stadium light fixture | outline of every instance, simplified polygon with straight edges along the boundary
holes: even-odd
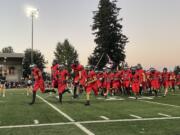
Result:
[[[33,53],[34,48],[33,50],[34,47],[34,17],[35,19],[39,17],[39,10],[35,8],[31,7],[27,7],[26,10],[27,16],[31,18],[32,22],[32,31],[31,35],[32,33],[31,38],[31,64],[34,64]]]
[[[37,18],[39,17],[39,10],[35,8],[31,7],[27,7],[26,12],[28,17],[32,17]]]

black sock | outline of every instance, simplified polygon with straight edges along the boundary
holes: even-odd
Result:
[[[44,93],[48,93],[51,92],[55,93],[57,92],[53,89],[46,89]]]
[[[36,92],[34,90],[33,93],[32,102],[29,104],[31,105],[35,103],[36,96]]]
[[[127,92],[127,95],[130,96],[131,96],[130,88],[128,88],[130,87],[126,88]]]
[[[78,97],[77,96],[76,92],[77,90],[77,86],[75,86],[74,89],[74,98]]]
[[[141,97],[142,94],[142,86],[140,86],[140,90],[139,93]]]
[[[62,103],[62,93],[59,93],[59,102]]]
[[[85,104],[87,106],[91,105],[90,104],[90,101],[88,99]]]
[[[157,95],[157,90],[154,90],[155,94],[156,97]]]

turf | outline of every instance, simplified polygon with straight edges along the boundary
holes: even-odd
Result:
[[[91,99],[91,107],[84,106],[85,96],[83,95],[78,99],[72,99],[70,95],[67,94],[65,95],[63,104],[58,103],[58,99],[55,98],[56,95],[45,94],[37,93],[47,101],[57,108],[65,113],[73,119],[78,122],[87,121],[91,121],[104,120],[99,116],[107,116],[110,120],[129,119],[137,119],[129,115],[131,114],[139,116],[143,118],[159,118],[166,117],[158,115],[158,113],[161,113],[169,115],[173,117],[180,117],[180,92],[178,89],[175,94],[169,93],[167,97],[158,97],[151,100],[146,99],[140,100],[129,99],[128,97],[124,96],[116,98],[122,98],[125,100],[119,101],[109,101],[102,99],[96,99],[92,94]],[[4,126],[15,125],[30,125],[34,124],[34,120],[38,120],[39,124],[50,123],[54,123],[71,122],[55,110],[50,106],[42,101],[43,100],[37,98],[36,102],[33,106],[27,105],[31,100],[31,96],[26,96],[26,93],[24,89],[16,89],[12,90],[7,90],[7,94],[5,98],[0,97],[0,127]],[[169,119],[171,120],[139,121],[108,122],[81,124],[95,134],[100,135],[137,135],[141,134],[152,135],[180,135],[180,119]],[[67,125],[57,125],[37,127],[8,128],[0,129],[0,135],[25,135],[54,135],[58,134],[65,135],[80,135],[87,134],[73,124]],[[168,106],[164,105],[148,103],[144,101],[149,101],[154,102],[176,105],[177,107]]]

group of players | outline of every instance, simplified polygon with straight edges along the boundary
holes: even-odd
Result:
[[[36,92],[39,88],[43,93],[52,92],[56,93],[56,89],[58,90],[59,102],[62,103],[63,94],[67,92],[72,93],[73,98],[77,98],[79,94],[81,94],[84,90],[86,93],[86,101],[85,105],[90,105],[90,95],[92,90],[95,96],[101,95],[107,98],[108,95],[125,94],[129,95],[134,94],[136,100],[140,94],[141,95],[146,92],[150,93],[154,92],[155,96],[157,96],[159,91],[162,87],[165,89],[164,98],[167,94],[170,87],[174,92],[177,85],[180,90],[180,73],[176,74],[173,72],[168,72],[167,68],[164,68],[162,72],[160,72],[154,68],[151,68],[147,71],[142,69],[141,64],[130,68],[127,66],[123,66],[123,68],[119,70],[119,69],[112,71],[111,67],[106,67],[101,71],[95,71],[92,66],[88,66],[84,67],[76,60],[71,66],[72,71],[68,72],[63,64],[58,64],[58,62],[54,60],[51,70],[52,77],[51,78],[51,89],[45,89],[45,86],[41,71],[36,65],[32,65],[32,73],[34,77],[35,81],[33,88],[33,101],[29,104],[34,104],[36,96]],[[73,89],[72,92],[69,89]]]

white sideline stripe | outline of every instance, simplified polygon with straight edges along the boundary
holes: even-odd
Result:
[[[160,113],[157,114],[163,116],[167,117],[171,117],[171,116],[166,114]]]
[[[71,122],[72,122],[76,121],[74,120],[69,116],[53,105],[40,96],[38,94],[37,97],[50,106],[55,110],[65,117],[66,118]],[[88,135],[96,135],[93,133],[89,130],[79,123],[74,123],[74,124]]]
[[[154,97],[148,97],[143,96],[140,98],[137,99],[154,99]]]
[[[127,122],[142,121],[148,121],[163,120],[173,120],[180,119],[180,117],[163,117],[161,118],[150,118],[134,119],[125,119],[109,120],[103,120],[89,121],[85,121],[73,122],[69,122],[53,123],[37,124],[36,126],[35,124],[29,125],[16,125],[12,126],[14,125],[10,126],[0,126],[0,129],[4,129],[19,128],[34,127],[50,126],[68,125],[70,125],[77,124],[77,125],[81,124],[85,124],[100,123],[108,123],[123,122]]]
[[[126,99],[124,99],[106,99],[106,101],[122,101]]]
[[[136,115],[130,114],[130,116],[138,119],[142,119],[142,117]]]
[[[38,120],[34,120],[34,124],[39,124],[39,121]]]
[[[127,97],[130,99],[137,99],[134,97]]]
[[[105,116],[101,116],[99,117],[105,120],[109,120],[109,118]]]
[[[152,101],[148,101],[140,100],[139,101],[153,104],[157,104],[160,105],[173,107],[180,108],[180,106],[168,104],[162,103]]]
[[[123,98],[107,98],[107,99],[99,97],[96,99],[100,100],[111,101],[122,101],[126,99]]]

